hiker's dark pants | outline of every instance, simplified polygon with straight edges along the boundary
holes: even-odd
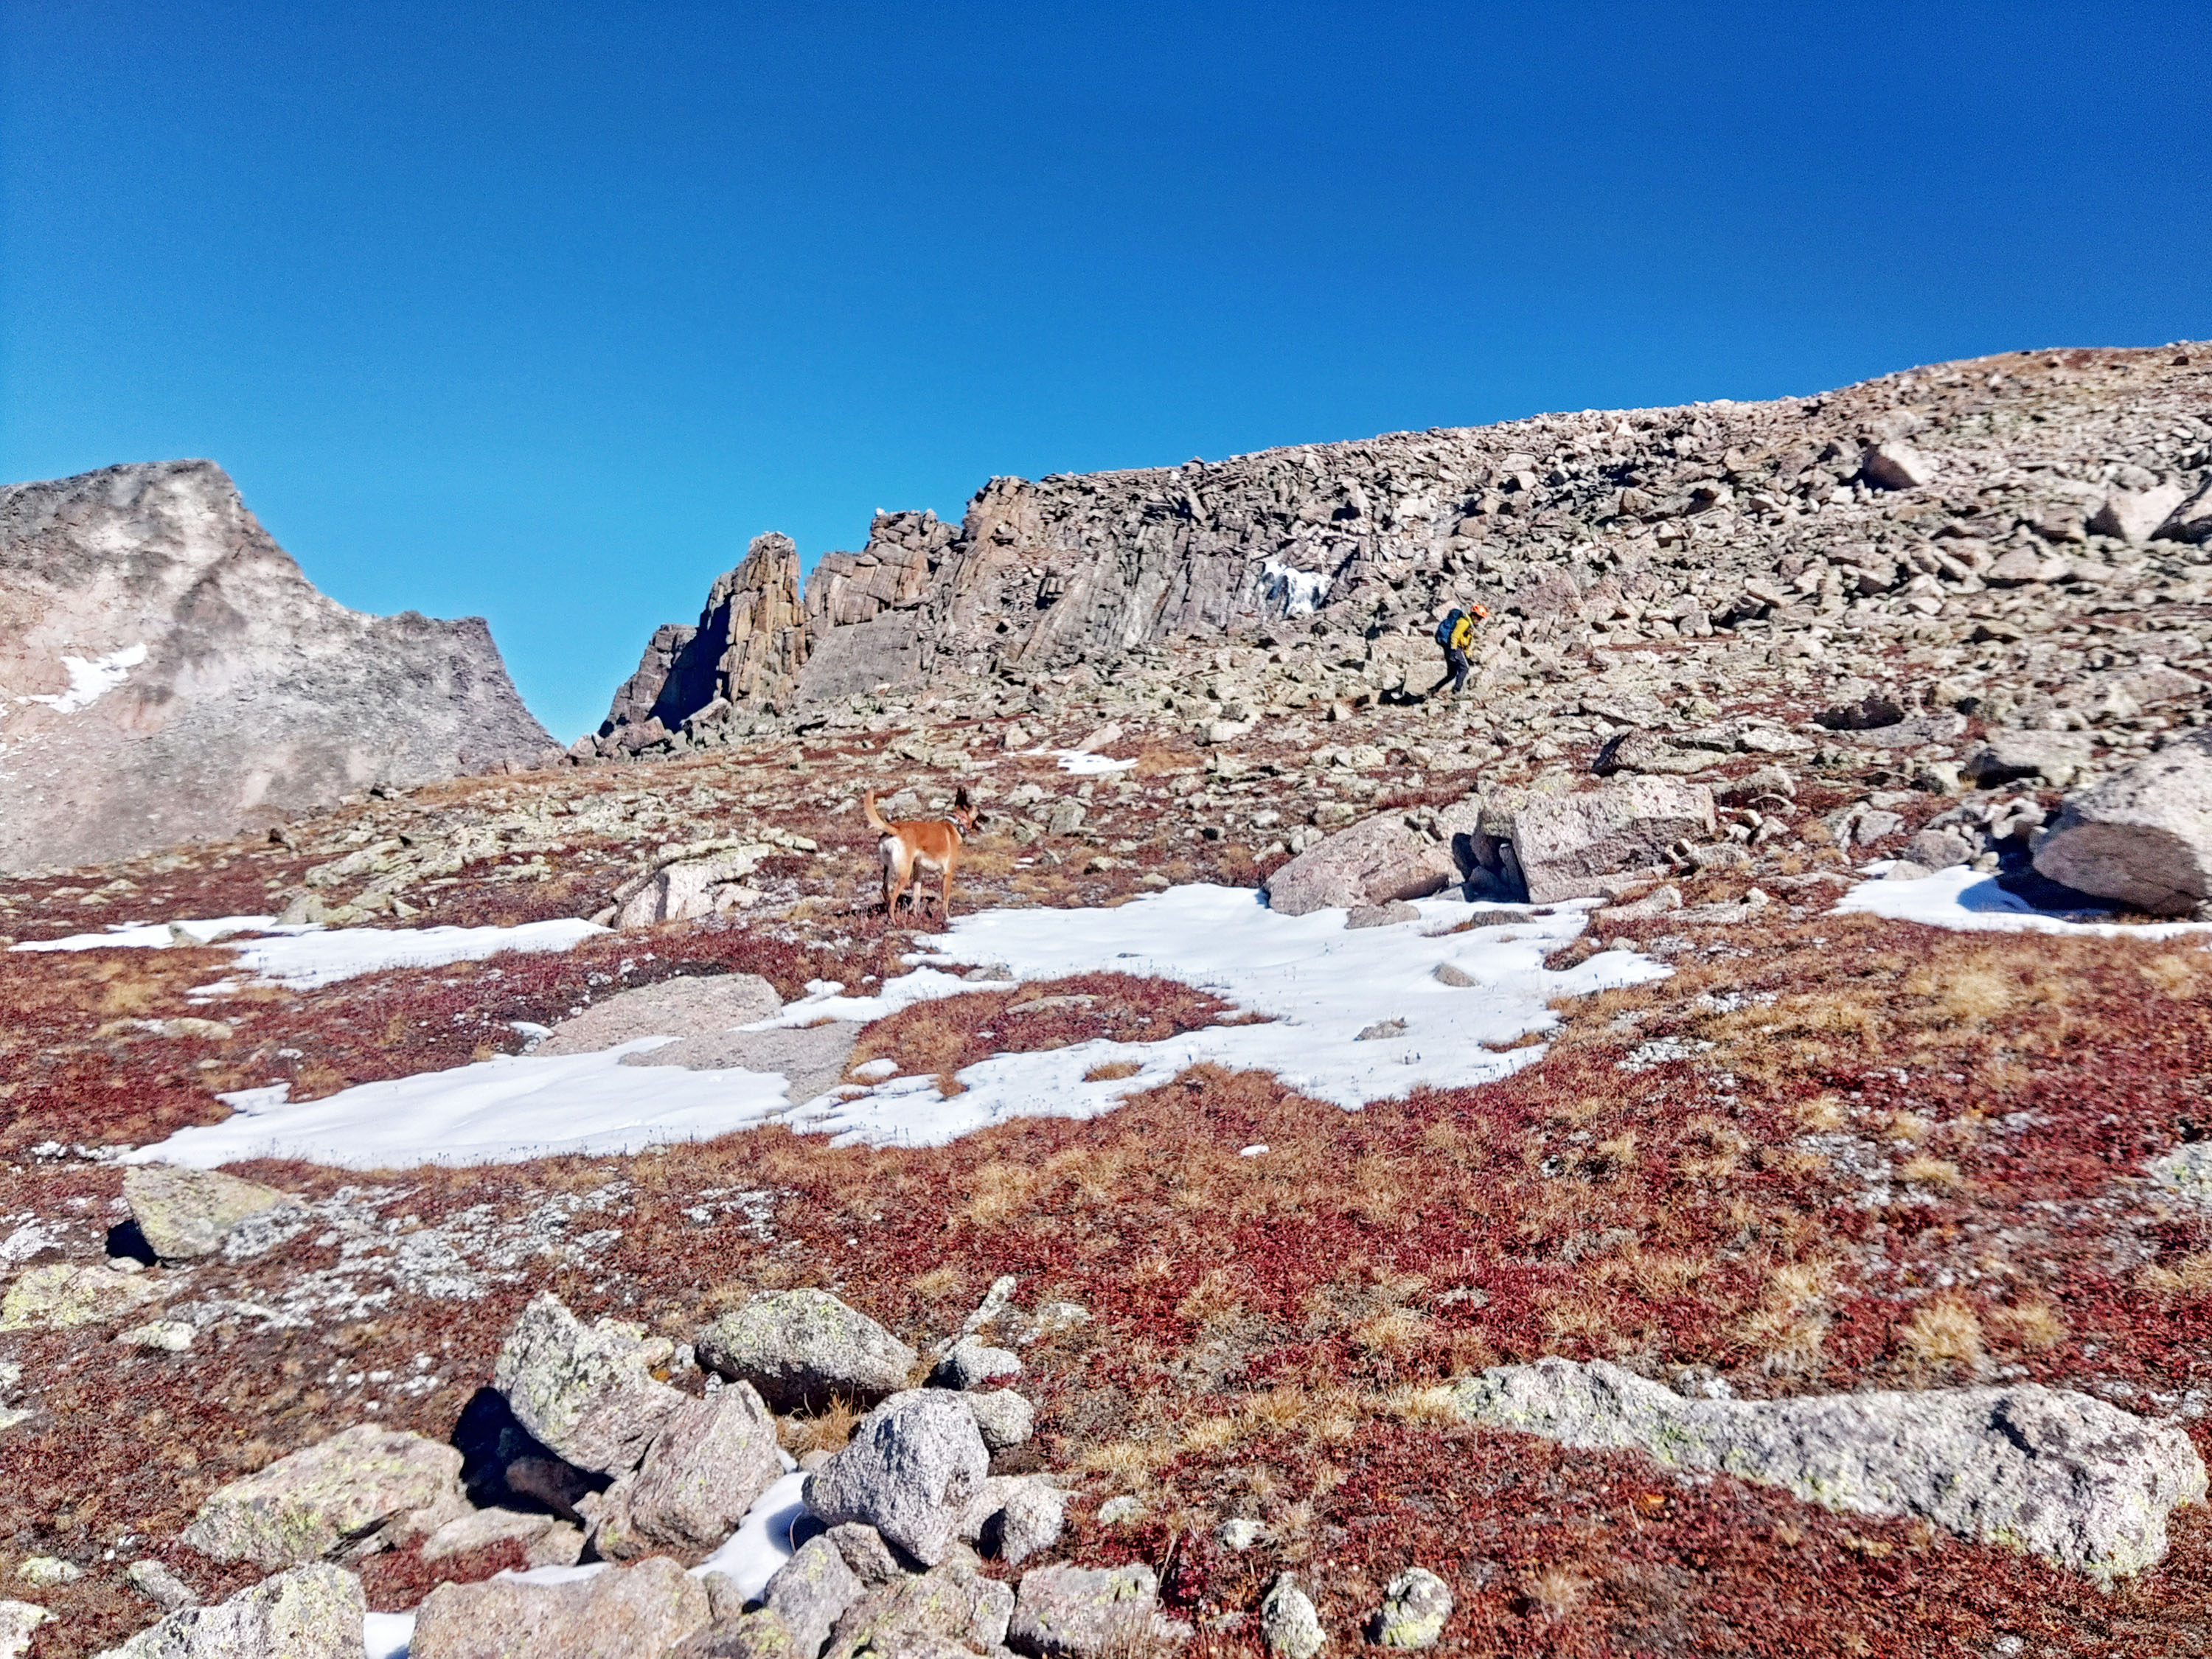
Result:
[[[1470,659],[1465,652],[1448,647],[1445,650],[1446,672],[1427,695],[1433,696],[1449,683],[1455,696],[1462,692],[1470,668]]]

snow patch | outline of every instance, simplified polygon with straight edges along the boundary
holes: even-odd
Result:
[[[157,923],[115,924],[103,933],[74,935],[58,939],[21,943],[9,948],[18,951],[76,951],[94,949],[126,948],[167,948],[176,945],[204,945],[232,934],[245,933],[301,933],[313,930],[307,926],[280,926],[273,916],[234,916]]]
[[[585,921],[561,918],[508,927],[328,929],[314,924],[280,924],[269,916],[234,916],[224,918],[123,925],[101,933],[18,944],[9,948],[20,951],[58,951],[210,945],[241,933],[264,936],[223,945],[237,953],[237,965],[258,983],[303,990],[392,968],[440,966],[489,957],[504,951],[563,951],[611,931]],[[241,982],[228,980],[194,988],[190,994],[203,998],[234,993]]]
[[[2000,885],[1994,876],[1961,866],[1908,881],[1889,881],[1878,874],[1845,891],[1834,908],[1838,913],[1863,914],[1964,931],[2030,932],[2094,937],[2156,940],[2188,933],[2212,933],[2212,922],[2181,922],[2124,925],[2082,919],[2082,914],[2041,911]],[[1868,867],[1878,872],[1889,867],[1887,860]]]
[[[1282,601],[1285,617],[1311,614],[1319,608],[1331,584],[1326,574],[1301,571],[1271,556],[1261,565],[1265,598],[1269,602]]]
[[[148,647],[142,643],[127,647],[103,657],[89,659],[67,654],[60,659],[70,678],[70,689],[61,693],[29,696],[25,701],[45,705],[64,715],[81,711],[128,679],[129,671],[143,664],[148,657]]]

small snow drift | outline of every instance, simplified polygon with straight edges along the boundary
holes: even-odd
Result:
[[[2086,919],[2078,914],[2056,914],[2039,909],[2000,884],[1996,876],[1962,865],[1907,881],[1886,880],[1878,874],[1845,891],[1834,908],[1838,914],[1862,914],[1963,931],[2033,932],[2081,936],[2154,940],[2193,933],[2212,933],[2212,923],[2175,922],[2128,925]]]
[[[100,933],[19,944],[12,951],[37,952],[221,944],[238,953],[238,966],[257,983],[308,990],[369,973],[404,967],[432,967],[486,958],[507,951],[565,951],[609,930],[586,921],[560,919],[507,927],[325,929],[313,925],[278,925],[270,917],[239,917],[138,925]],[[197,988],[198,995],[221,995],[238,988],[233,981]],[[264,936],[235,943],[224,942],[240,933]]]

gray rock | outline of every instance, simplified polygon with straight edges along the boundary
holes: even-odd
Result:
[[[244,1220],[295,1203],[289,1195],[271,1188],[216,1171],[202,1170],[161,1164],[145,1164],[129,1166],[124,1174],[123,1195],[134,1219],[155,1255],[166,1261],[188,1260],[214,1254],[232,1229]]]
[[[552,1516],[495,1507],[469,1511],[441,1525],[423,1540],[419,1552],[424,1561],[434,1561],[512,1540],[522,1547],[528,1566],[575,1565],[583,1552],[584,1535],[578,1528]]]
[[[2184,1200],[2212,1209],[2212,1142],[2185,1143],[2149,1163],[2148,1171],[2153,1181]]]
[[[383,619],[350,611],[319,593],[244,506],[232,481],[210,461],[181,460],[110,467],[70,478],[0,487],[0,613],[9,619],[0,662],[0,708],[9,708],[7,776],[0,779],[0,871],[106,861],[203,837],[216,840],[335,801],[371,777],[404,787],[534,760],[552,741],[520,702],[482,618],[436,622],[410,612]]]
[[[162,1297],[164,1288],[158,1274],[118,1272],[103,1266],[53,1262],[33,1267],[20,1274],[0,1302],[0,1331],[66,1328],[121,1316]]]
[[[178,1576],[156,1558],[146,1557],[132,1561],[125,1572],[129,1583],[167,1612],[175,1612],[195,1603],[196,1595]]]
[[[2212,476],[2208,476],[2191,495],[2180,503],[2156,532],[2160,538],[2179,542],[2201,544],[2212,540]]]
[[[1902,857],[1932,872],[1969,862],[1975,855],[1976,848],[1964,838],[1948,830],[1929,830],[1918,832],[1907,842]]]
[[[975,1540],[984,1553],[1012,1565],[1054,1546],[1065,1528],[1066,1493],[1038,1476],[994,1478],[987,1486],[994,1487],[979,1506],[988,1510],[976,1534]]]
[[[1116,1568],[1089,1570],[1066,1564],[1037,1568],[1023,1575],[1005,1639],[1018,1653],[1054,1659],[1101,1659],[1131,1650],[1148,1638],[1168,1633],[1172,1628],[1158,1614],[1158,1578],[1150,1567],[1132,1564]]]
[[[920,1575],[907,1575],[871,1589],[839,1617],[823,1659],[857,1659],[934,1652],[933,1642],[995,1649],[1005,1641],[1016,1599],[1010,1587],[981,1575],[966,1563],[948,1563]],[[962,1645],[953,1645],[948,1651],[965,1651]]]
[[[961,1396],[973,1414],[987,1449],[994,1452],[1027,1442],[1034,1429],[1035,1408],[1024,1396],[1011,1389],[1001,1389],[964,1393]]]
[[[33,1603],[11,1600],[0,1600],[0,1659],[24,1659],[39,1626],[51,1621],[54,1616],[47,1610]]]
[[[2147,542],[2167,523],[2181,506],[2188,493],[2181,484],[2166,483],[2138,491],[2113,488],[2087,524],[2093,533],[2121,538],[2135,544]]]
[[[903,1388],[920,1356],[881,1326],[823,1291],[799,1289],[760,1294],[738,1310],[722,1316],[702,1329],[694,1340],[700,1364],[732,1380],[749,1382],[777,1412],[818,1407],[838,1397],[865,1404]]]
[[[973,1337],[964,1337],[952,1344],[933,1368],[928,1380],[931,1387],[961,1390],[975,1389],[1000,1378],[1019,1375],[1023,1368],[1019,1358],[1010,1350],[988,1346]]]
[[[1983,789],[2006,783],[2038,778],[2061,788],[2071,782],[2088,760],[2089,748],[2085,739],[2072,735],[2039,732],[2006,731],[1993,733],[1985,744],[1969,757],[1961,768],[1964,775]]]
[[[1918,488],[1933,481],[1938,471],[1933,460],[1899,439],[1893,439],[1866,449],[1862,453],[1860,471],[1866,482],[1875,488],[1895,490]]]
[[[797,1651],[806,1654],[819,1653],[842,1614],[867,1591],[829,1539],[818,1536],[805,1542],[769,1580],[761,1595],[764,1609],[779,1616],[791,1634]]]
[[[1389,812],[1369,817],[1309,848],[1273,872],[1264,884],[1270,908],[1288,915],[1301,915],[1322,908],[1364,909],[1435,895],[1465,879],[1471,866],[1455,842],[1479,827],[1480,803],[1471,801],[1425,813]]]
[[[2033,860],[2037,871],[2054,881],[2154,914],[2183,914],[2212,897],[2212,749],[2194,739],[2175,745],[2064,800],[2056,821],[2033,841]]]
[[[832,1526],[823,1534],[836,1549],[864,1587],[872,1589],[900,1577],[906,1570],[879,1533],[866,1523],[848,1522]]]
[[[619,929],[631,929],[730,913],[752,906],[761,896],[745,882],[760,863],[781,850],[769,843],[759,843],[660,864],[617,890],[613,925]]]
[[[707,1588],[668,1557],[658,1556],[579,1579],[551,1584],[497,1577],[468,1584],[443,1583],[431,1592],[419,1607],[409,1659],[632,1659],[664,1654],[708,1625],[712,1609]],[[354,1656],[362,1653],[357,1621]]]
[[[219,1562],[246,1559],[270,1570],[309,1562],[415,1512],[459,1506],[461,1454],[452,1447],[412,1433],[363,1423],[291,1455],[210,1495],[182,1540]]]
[[[1290,1573],[1279,1574],[1264,1596],[1260,1607],[1260,1632],[1267,1652],[1285,1659],[1310,1659],[1325,1645],[1327,1638],[1314,1603]]]
[[[1455,1386],[1451,1400],[1468,1422],[1534,1434],[1582,1449],[1640,1449],[1674,1467],[1716,1470],[1788,1489],[1802,1499],[1850,1513],[1918,1516],[1962,1536],[2011,1544],[2106,1583],[2154,1565],[2166,1553],[2167,1511],[2205,1497],[2206,1469],[2181,1428],[2148,1421],[2081,1394],[2031,1385],[1912,1393],[1885,1392],[1755,1401],[1689,1399],[1608,1363],[1551,1360],[1497,1368]]]
[[[775,1422],[752,1387],[739,1382],[701,1399],[686,1399],[663,1423],[635,1472],[623,1476],[605,1494],[599,1520],[592,1534],[592,1547],[605,1559],[630,1559],[663,1549],[703,1555],[730,1536],[753,1504],[781,1473]]]
[[[872,1526],[890,1543],[927,1566],[939,1563],[952,1549],[964,1511],[988,1477],[988,1457],[971,1412],[961,1401],[941,1390],[917,1390],[893,1395],[861,1421],[850,1443],[807,1478],[802,1492],[805,1508],[831,1527],[856,1521]]]
[[[1420,912],[1413,904],[1401,900],[1395,900],[1379,905],[1354,907],[1347,913],[1346,926],[1348,930],[1399,925],[1420,920]]]
[[[1385,1648],[1424,1649],[1436,1645],[1454,1607],[1454,1597],[1446,1583],[1434,1573],[1415,1565],[1401,1571],[1386,1587],[1382,1605],[1370,1619],[1368,1632],[1370,1641]]]
[[[1716,833],[1715,807],[1711,790],[1703,785],[1640,776],[1571,795],[1529,797],[1510,812],[1510,841],[1531,902],[1547,904],[1568,898],[1601,896],[1609,878],[1643,873],[1663,874],[1671,861],[1668,849],[1680,841],[1710,841]]]
[[[237,1593],[216,1607],[182,1608],[101,1656],[100,1659],[362,1659],[366,1600],[358,1577],[335,1566],[316,1564],[283,1572]]]
[[[681,1392],[652,1377],[651,1370],[673,1356],[673,1343],[647,1335],[640,1325],[602,1318],[587,1328],[550,1291],[531,1302],[500,1352],[494,1370],[494,1382],[524,1427],[561,1457],[586,1470],[619,1475],[637,1466],[653,1438],[686,1398]]]
[[[647,1036],[687,1036],[719,1035],[734,1027],[773,1018],[783,1006],[772,984],[751,974],[677,976],[610,997],[561,1022],[532,1052],[541,1057],[596,1052]]]

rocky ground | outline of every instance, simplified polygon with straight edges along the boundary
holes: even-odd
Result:
[[[1344,1651],[1407,1568],[1436,1573],[1452,1597],[1439,1650],[1474,1654],[2184,1655],[2212,1638],[2212,1522],[2201,1498],[2172,1509],[2162,1554],[2113,1573],[2087,1546],[2021,1550],[1932,1502],[1877,1515],[1567,1428],[1447,1386],[1547,1357],[1612,1364],[1699,1403],[2047,1385],[2171,1430],[2160,1467],[2212,1450],[2212,1175],[2198,1158],[2212,1066],[2212,952],[2124,908],[2118,937],[1954,931],[1832,908],[1870,859],[1987,871],[2042,902],[2029,844],[2064,800],[2189,744],[2207,720],[2208,548],[2104,511],[2202,474],[2211,403],[2185,350],[2033,356],[1907,375],[1817,402],[1838,434],[1939,456],[1929,483],[1869,483],[1865,459],[1726,457],[1741,408],[1680,411],[1686,474],[1638,483],[1657,524],[1571,536],[1549,574],[1480,550],[1547,527],[1512,496],[1595,488],[1608,456],[1485,483],[1486,540],[1454,532],[1308,614],[1260,619],[1247,632],[784,708],[731,707],[638,757],[363,795],[276,833],[0,886],[0,934],[28,944],[133,922],[256,915],[379,930],[602,916],[629,924],[568,949],[366,973],[317,987],[255,981],[223,945],[0,954],[0,1252],[13,1279],[67,1265],[82,1323],[20,1307],[0,1340],[0,1594],[51,1609],[31,1653],[94,1654],[155,1620],[147,1561],[210,1604],[265,1576],[184,1540],[224,1486],[364,1422],[449,1441],[534,1297],[640,1323],[673,1352],[762,1291],[821,1288],[927,1353],[1011,1275],[1022,1309],[1064,1302],[1088,1316],[1018,1346],[1035,1434],[991,1453],[990,1473],[1060,1482],[1067,1527],[1034,1559],[976,1565],[1012,1589],[1041,1565],[1145,1565],[1188,1653],[1294,1651],[1285,1574]],[[228,1170],[296,1199],[298,1219],[167,1261],[132,1235],[118,1152],[230,1116],[217,1094],[285,1082],[295,1102],[526,1050],[549,1028],[677,976],[758,974],[788,1001],[823,979],[869,988],[904,971],[924,925],[880,915],[864,787],[939,811],[963,787],[987,813],[957,876],[955,915],[992,907],[1103,907],[1193,882],[1253,887],[1378,817],[1404,860],[1447,860],[1453,823],[1510,845],[1518,812],[1639,779],[1709,790],[1713,814],[1586,889],[1607,905],[1552,966],[1627,946],[1671,973],[1565,1002],[1534,1062],[1481,1087],[1425,1089],[1347,1113],[1259,1073],[1199,1065],[1092,1119],[1020,1119],[933,1147],[840,1145],[779,1125],[625,1155],[370,1172],[263,1161]],[[1171,975],[1100,972],[924,1001],[857,1030],[848,1063],[957,1083],[990,1054],[1166,1038],[1242,1016]],[[434,1560],[400,1535],[349,1561],[371,1609],[398,1611],[529,1559],[513,1539]],[[1456,702],[1425,702],[1437,584],[1492,605],[1480,681]],[[851,1401],[781,1408],[775,1432],[793,1457],[839,1449],[857,1419]],[[1983,420],[2069,458],[2031,473],[1957,435]],[[1859,426],[1899,404],[1924,413],[1893,438]],[[707,1372],[676,1364],[668,1385],[703,1400]]]

